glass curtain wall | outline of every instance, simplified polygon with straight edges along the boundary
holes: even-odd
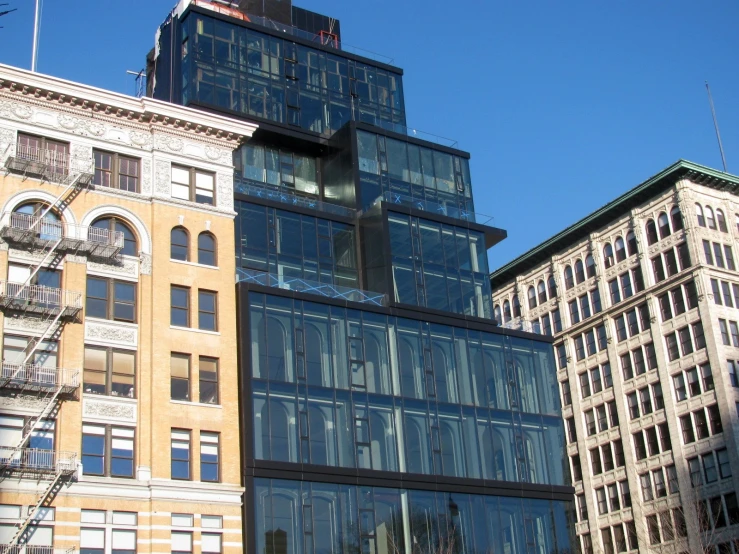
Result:
[[[448,213],[455,213],[461,209],[470,212],[474,211],[468,159],[363,131],[358,130],[357,135],[362,207],[367,208],[379,197],[386,193],[394,193],[413,200],[433,202],[451,208]]]
[[[572,509],[568,502],[346,485],[317,483],[270,479],[254,479],[254,489],[256,529],[256,552],[279,554],[360,554],[431,554],[442,552],[465,554],[501,553],[512,554],[569,554],[568,512]]]
[[[291,192],[296,192],[307,195],[320,195],[320,189],[317,173],[317,162],[316,158],[285,150],[262,145],[247,143],[234,153],[234,164],[237,177],[258,183],[266,184],[287,189]]]
[[[488,319],[492,317],[492,304],[485,239],[482,233],[397,213],[390,213],[388,217],[391,248],[394,294],[395,301],[399,302],[459,313]]]
[[[236,201],[236,259],[238,267],[258,270],[286,278],[298,278],[354,288],[358,286],[356,255],[355,228],[350,225],[240,201]]]
[[[256,459],[456,477],[562,485],[567,481],[560,449],[564,441],[553,356],[550,344],[534,341],[250,292],[250,320],[254,455]]]
[[[391,128],[405,126],[405,118],[401,75],[239,26],[199,14],[189,14],[182,23],[182,69],[183,105],[193,101],[225,108],[237,112],[295,126],[329,136],[352,119]]]

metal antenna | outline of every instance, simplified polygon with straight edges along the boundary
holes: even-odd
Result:
[[[709,85],[706,80],[705,84],[707,91],[708,97],[717,139],[721,157],[723,166],[723,171],[727,174],[727,166],[723,148],[718,125],[717,120],[716,114],[712,97]]]
[[[0,17],[1,17],[17,10],[17,8],[13,8],[15,9],[11,9],[0,11]],[[8,6],[8,3],[2,3],[0,6]],[[0,26],[0,30],[1,29],[4,27]]]
[[[32,56],[31,71],[36,73],[37,66],[38,44],[38,38],[40,21],[39,20],[40,12],[39,5],[41,0],[35,0],[35,7],[34,28],[33,41]]]

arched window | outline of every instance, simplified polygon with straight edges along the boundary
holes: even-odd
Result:
[[[722,232],[728,232],[726,220],[723,212],[721,209],[717,209],[716,212],[716,217],[719,229]]]
[[[262,442],[264,446],[264,458],[269,460],[290,462],[289,418],[285,407],[277,401],[271,400],[265,403],[261,410],[262,428]],[[268,452],[266,445],[271,445]]]
[[[682,216],[680,209],[675,205],[670,212],[670,217],[672,222],[672,226],[673,232],[675,232],[684,228]]]
[[[518,295],[514,293],[513,298],[513,317],[517,318],[522,316],[521,315],[521,307]]]
[[[616,260],[618,262],[625,260],[627,256],[626,255],[625,243],[621,237],[617,237],[614,242],[615,246],[615,250]]]
[[[633,231],[629,231],[626,238],[628,254],[629,257],[638,253],[638,247],[635,233]]]
[[[585,278],[584,264],[583,264],[582,260],[578,259],[575,264],[575,277],[578,284],[584,282]]]
[[[494,316],[495,320],[498,324],[502,323],[501,316],[501,310],[500,305],[496,304],[494,308]]]
[[[609,242],[605,244],[603,251],[604,253],[604,263],[606,268],[610,268],[614,263],[614,258],[612,245]]]
[[[309,406],[310,454],[310,464],[329,465],[327,439],[328,430],[330,428],[322,411],[318,406]]]
[[[566,291],[574,287],[574,283],[572,267],[570,265],[566,265],[564,271],[564,276]]]
[[[556,281],[554,277],[554,275],[550,275],[548,280],[548,284],[549,298],[555,298],[557,295],[557,288]]]
[[[507,299],[506,301],[505,299],[503,307],[503,312],[504,322],[506,323],[510,321],[511,319],[511,308],[510,303]]]
[[[138,249],[136,236],[128,225],[124,221],[117,217],[104,217],[95,221],[92,225],[92,227],[107,230],[113,232],[117,231],[123,233],[124,241],[124,245],[121,254],[132,256],[138,256]]]
[[[170,258],[174,260],[189,261],[189,236],[187,230],[182,227],[176,227],[171,230],[171,241]]]
[[[546,302],[547,298],[546,292],[546,288],[545,284],[543,280],[540,280],[537,285],[538,299],[540,304]]]
[[[588,278],[594,277],[596,273],[596,269],[594,259],[592,255],[589,253],[586,257],[586,273]]]
[[[714,218],[713,209],[709,206],[705,206],[705,217],[708,228],[715,230],[717,229],[716,222]]]
[[[286,332],[281,322],[272,316],[267,316],[267,355],[269,378],[274,381],[280,381],[284,382],[288,381],[287,374],[287,345]]]
[[[657,231],[655,223],[653,219],[648,219],[646,225],[646,230],[648,246],[654,244],[659,240],[658,238]]]
[[[393,432],[387,428],[385,420],[381,414],[373,411],[370,417],[370,433],[372,469],[379,470],[392,471],[396,470],[394,447],[392,440]]]
[[[198,237],[198,263],[204,265],[217,266],[216,257],[216,241],[214,236],[208,232],[201,232]]]
[[[529,309],[534,309],[537,305],[537,301],[535,289],[533,286],[530,286],[528,290],[528,303]]]
[[[658,223],[659,235],[660,239],[663,239],[671,234],[670,226],[669,224],[669,220],[665,212],[661,212],[658,217]]]
[[[697,221],[698,225],[702,227],[706,227],[706,225],[704,217],[703,210],[700,204],[696,203],[695,205]]]
[[[57,240],[63,235],[63,227],[61,223],[61,217],[53,210],[48,210],[49,204],[38,201],[31,201],[23,204],[15,208],[11,217],[11,226],[22,229],[30,229],[32,226],[38,232],[38,237],[44,240]],[[43,219],[40,223],[36,223],[38,219],[43,213]]]

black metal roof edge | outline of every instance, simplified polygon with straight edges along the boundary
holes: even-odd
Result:
[[[698,184],[719,190],[728,190],[739,195],[739,177],[725,173],[685,160],[681,159],[622,195],[505,265],[491,273],[490,278],[492,290],[513,281],[517,275],[530,269],[555,254],[580,240],[591,232],[601,228],[614,219],[626,213],[634,207],[670,188],[679,180],[686,177]]]

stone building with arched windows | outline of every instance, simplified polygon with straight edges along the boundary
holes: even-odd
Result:
[[[739,457],[737,453],[739,398],[739,279],[736,244],[739,237],[739,178],[685,161],[678,162],[491,274],[495,316],[505,327],[522,328],[554,337],[559,386],[567,432],[567,459],[576,493],[578,542],[583,553],[648,552],[739,552]]]
[[[75,547],[87,552],[170,551],[190,542],[228,551],[242,544],[241,507],[243,491],[240,468],[234,272],[233,150],[252,135],[257,125],[149,99],[130,97],[6,66],[0,66],[0,323],[2,358],[0,377],[0,543],[66,549]]]

